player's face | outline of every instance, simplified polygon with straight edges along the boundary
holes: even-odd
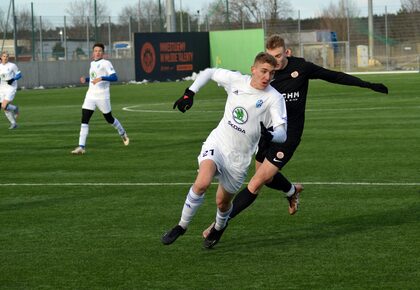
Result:
[[[96,60],[101,59],[103,56],[103,51],[101,47],[99,47],[95,46],[93,50],[93,59]]]
[[[7,53],[3,53],[2,55],[1,53],[1,62],[4,64],[8,62],[9,56]]]
[[[251,69],[252,75],[251,82],[251,86],[257,89],[263,90],[264,89],[269,85],[273,77],[275,69],[271,64],[267,63],[256,63]]]
[[[284,69],[287,64],[287,58],[288,54],[284,47],[279,47],[277,48],[271,49],[267,49],[266,52],[274,57],[277,61],[276,71],[277,70]]]

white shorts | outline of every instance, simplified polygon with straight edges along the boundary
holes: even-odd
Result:
[[[235,163],[230,154],[226,155],[222,148],[218,145],[213,143],[205,142],[202,147],[200,154],[197,158],[199,164],[205,160],[212,160],[216,163],[217,171],[215,177],[219,182],[229,193],[234,194],[240,189],[246,178],[249,166],[243,166],[239,167],[235,166]]]
[[[12,102],[15,96],[17,90],[15,87],[9,86],[0,86],[0,101],[6,100],[10,102]]]
[[[96,107],[104,114],[111,112],[111,104],[110,99],[97,99],[85,98],[84,102],[82,106],[83,109],[86,109],[94,111]]]

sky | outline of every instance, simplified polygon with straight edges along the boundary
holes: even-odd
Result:
[[[66,15],[65,9],[75,0],[15,0],[15,8],[26,8],[30,9],[31,1],[34,5],[34,10],[36,15],[41,16],[62,16]],[[340,0],[288,0],[295,12],[296,17],[299,10],[300,12],[301,19],[315,17],[319,16],[322,9],[327,7],[331,3],[338,3]],[[207,0],[174,0],[176,9],[179,10],[181,5],[183,10],[187,10],[192,13],[198,10],[204,11],[209,3],[213,1]],[[395,13],[400,7],[400,0],[373,0],[373,10],[374,14],[384,14],[385,8],[386,5],[387,13]],[[137,3],[137,0],[97,0],[97,2],[105,2],[111,15],[108,16],[118,16],[123,7]],[[351,0],[359,7],[361,15],[359,16],[367,16],[367,10],[368,0]],[[7,12],[8,5],[2,5],[3,12]],[[8,3],[12,0],[2,0],[2,3]],[[162,4],[167,0],[161,0]],[[219,0],[224,2],[226,0]]]

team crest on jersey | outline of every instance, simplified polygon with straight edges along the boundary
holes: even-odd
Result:
[[[234,121],[238,124],[242,124],[246,123],[248,118],[248,114],[246,110],[244,108],[240,107],[236,107],[233,111],[232,114]]]
[[[298,71],[294,71],[291,73],[291,77],[293,78],[297,78],[299,75]]]
[[[260,99],[256,102],[256,108],[258,108],[262,107],[263,103],[263,101],[264,100]]]
[[[96,72],[92,72],[90,76],[90,77],[92,80],[96,78]]]

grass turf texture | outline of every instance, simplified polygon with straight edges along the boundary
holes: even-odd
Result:
[[[214,184],[186,234],[171,246],[163,246],[160,241],[162,233],[177,223],[189,184],[193,182],[197,167],[196,158],[202,142],[221,117],[225,99],[225,92],[212,83],[196,95],[194,107],[185,114],[172,110],[172,104],[190,83],[186,82],[112,86],[113,113],[127,129],[131,142],[126,148],[114,129],[96,112],[91,121],[86,156],[73,156],[69,153],[77,144],[80,125],[81,106],[86,88],[18,91],[16,102],[21,107],[20,128],[10,132],[5,117],[1,121],[0,154],[2,158],[0,189],[0,289],[102,289],[107,288],[170,289],[416,289],[420,284],[420,194],[419,183],[420,97],[418,93],[419,74],[363,76],[366,80],[388,84],[390,95],[384,95],[365,89],[335,85],[320,81],[312,81],[307,106],[306,127],[302,143],[284,172],[292,180],[307,183],[301,199],[301,210],[294,216],[287,215],[287,203],[277,191],[266,188],[251,208],[232,221],[221,241],[213,250],[203,250],[201,232],[215,218]],[[353,184],[357,182],[378,183],[382,185]],[[132,111],[124,111],[123,107],[131,107]]]

